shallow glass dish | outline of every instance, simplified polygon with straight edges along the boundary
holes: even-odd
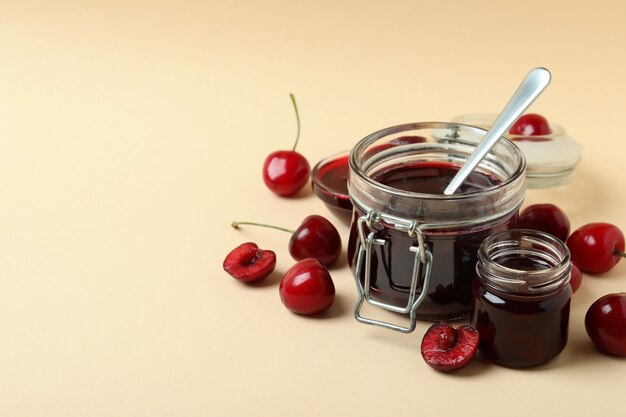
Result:
[[[312,171],[312,188],[315,195],[319,198],[332,210],[338,210],[346,213],[350,213],[353,207],[349,197],[347,184],[349,173],[349,166],[348,161],[349,151],[343,151],[323,159],[316,164]]]

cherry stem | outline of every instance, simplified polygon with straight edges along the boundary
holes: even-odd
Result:
[[[295,111],[297,122],[297,134],[296,138],[292,151],[295,151],[297,145],[299,140],[301,127],[300,126],[300,119],[295,97],[292,93],[290,93],[290,97]]]
[[[239,225],[250,225],[264,227],[279,230],[290,233],[295,233],[295,230],[293,230],[276,226],[272,225],[265,224],[253,222],[241,222],[233,221],[231,224],[232,228],[239,229]]]
[[[626,258],[626,253],[625,253],[622,251],[616,246],[614,249],[614,255],[624,257],[622,258]]]

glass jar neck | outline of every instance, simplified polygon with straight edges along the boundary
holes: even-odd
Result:
[[[352,150],[349,157],[350,175],[348,184],[349,194],[356,208],[364,212],[372,211],[386,214],[392,217],[410,219],[419,223],[446,224],[481,223],[500,218],[516,211],[523,201],[525,189],[525,159],[519,148],[504,138],[500,140],[474,171],[494,180],[494,185],[468,192],[463,192],[452,195],[419,193],[395,188],[378,181],[375,174],[391,167],[423,163],[443,163],[458,167],[462,166],[485,134],[484,130],[474,127],[450,123],[414,123],[396,126],[378,131],[361,140]],[[405,138],[420,138],[419,142],[412,143]]]
[[[478,252],[477,274],[480,280],[489,287],[505,293],[524,295],[544,295],[557,291],[569,283],[571,267],[569,250],[562,241],[548,234],[533,230],[517,229],[503,232],[490,236],[482,242]]]

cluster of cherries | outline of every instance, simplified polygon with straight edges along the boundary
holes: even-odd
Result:
[[[268,227],[291,233],[288,249],[291,256],[298,262],[288,269],[282,278],[279,287],[279,295],[285,307],[298,314],[307,315],[319,314],[329,309],[335,301],[335,287],[327,268],[334,264],[340,256],[342,247],[340,235],[331,222],[319,215],[312,215],[305,218],[296,230],[252,222],[233,222],[232,226],[237,229],[241,225],[252,225]],[[266,159],[263,166],[263,179],[268,188],[275,193],[284,197],[294,196],[308,181],[310,176],[310,166],[305,157],[295,151],[300,135],[300,119],[294,95],[290,95],[296,115],[298,129],[295,143],[292,150],[282,150],[271,153]],[[246,242],[236,248],[228,254],[223,263],[224,270],[237,280],[248,283],[262,280],[272,273],[276,264],[276,255],[273,251],[260,249],[254,242]]]
[[[613,224],[599,222],[583,225],[570,234],[570,221],[562,210],[553,204],[536,204],[527,207],[520,213],[518,227],[537,230],[551,234],[566,243],[570,252],[572,264],[571,281],[572,292],[576,292],[582,284],[583,272],[594,275],[610,271],[624,256],[625,242],[623,232]],[[470,362],[477,352],[479,341],[478,332],[470,326],[455,328],[447,323],[436,323],[429,328],[422,339],[421,352],[424,359],[431,367],[441,371],[449,371],[462,368]],[[626,356],[626,293],[613,293],[601,297],[590,306],[585,317],[585,328],[591,340],[600,350],[616,356]],[[549,124],[543,116],[535,114],[528,114],[521,117],[511,128],[509,133],[516,135],[514,140],[537,141],[538,136],[549,135],[551,131]]]
[[[297,262],[283,275],[279,288],[280,298],[288,309],[298,314],[309,315],[321,313],[330,308],[334,302],[335,288],[327,268],[336,262],[341,252],[341,239],[335,227],[326,219],[317,215],[307,217],[295,231],[278,227],[249,222],[232,222],[234,229],[244,224],[270,227],[292,233],[288,251]],[[570,221],[562,210],[553,204],[535,204],[524,209],[519,215],[519,227],[543,231],[561,239],[569,248],[572,262],[571,283],[572,291],[576,292],[582,284],[583,272],[590,274],[601,274],[611,269],[624,257],[625,243],[624,236],[620,229],[609,223],[591,223],[580,227],[570,234]],[[479,334],[472,326],[456,327],[444,322],[434,324],[426,331],[421,344],[421,352],[424,359],[431,367],[441,371],[449,371],[461,368],[468,364],[476,354],[479,342]],[[592,341],[601,350],[614,355],[626,356],[626,293],[606,294],[591,305],[585,317],[585,327]],[[263,168],[263,178],[267,187],[276,194],[287,197],[295,194],[308,182],[310,175],[310,166],[306,158],[295,150],[300,134],[300,121],[295,99],[291,96],[298,124],[298,132],[293,149],[274,152],[266,158]],[[247,242],[236,248],[228,254],[223,264],[224,269],[236,279],[245,282],[254,282],[265,278],[273,272],[276,264],[276,256],[273,251],[260,249],[255,243]],[[552,132],[546,118],[536,114],[528,114],[521,117],[508,131],[520,140],[532,141]]]

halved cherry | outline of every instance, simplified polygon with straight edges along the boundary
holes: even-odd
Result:
[[[456,328],[449,324],[444,322],[440,322],[432,325],[426,332],[422,340],[421,347],[421,354],[428,365],[439,371],[450,371],[462,368],[468,364],[474,357],[478,349],[479,337],[478,331],[473,327],[466,325]]]
[[[223,263],[224,270],[234,278],[243,282],[251,282],[258,281],[268,276],[274,270],[276,263],[276,256],[273,251],[259,249],[255,243],[251,242],[246,242],[233,249],[226,257]]]

